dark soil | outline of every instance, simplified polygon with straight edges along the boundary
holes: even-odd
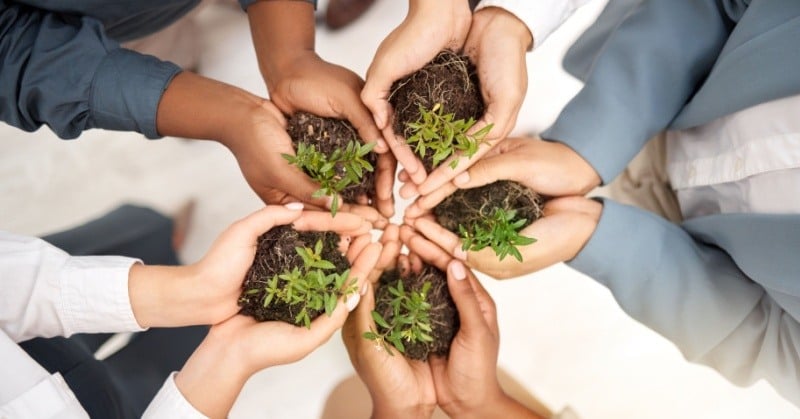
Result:
[[[439,225],[459,235],[459,225],[468,226],[485,218],[492,216],[496,208],[501,208],[505,210],[517,210],[517,219],[526,218],[525,227],[541,217],[543,200],[541,196],[519,183],[512,181],[502,180],[481,187],[457,190],[433,209]]]
[[[317,241],[322,239],[323,243],[322,257],[335,265],[337,272],[343,272],[351,267],[346,257],[340,253],[338,246],[341,239],[339,235],[333,232],[297,231],[290,226],[286,225],[276,227],[259,237],[255,258],[246,276],[242,286],[243,290],[239,300],[242,314],[251,316],[260,321],[279,320],[296,325],[295,318],[302,308],[299,304],[291,305],[274,299],[267,308],[263,306],[266,283],[274,276],[289,271],[293,268],[303,266],[303,259],[296,253],[295,247],[308,247],[313,248]],[[314,310],[309,308],[309,314],[312,320],[324,312],[323,310]],[[260,290],[249,295],[249,290]]]
[[[389,100],[394,110],[393,130],[407,138],[412,134],[406,128],[406,124],[417,122],[420,118],[419,106],[430,111],[438,102],[443,108],[445,113],[455,113],[455,120],[472,118],[476,120],[483,116],[485,106],[481,94],[476,68],[467,57],[445,49],[437,55],[434,59],[419,70],[394,83]],[[427,171],[431,172],[433,168],[432,154],[429,149],[421,159]]]
[[[357,131],[348,121],[339,119],[320,117],[304,112],[298,112],[288,119],[287,131],[295,147],[301,142],[308,145],[315,145],[317,149],[329,156],[337,149],[344,149],[351,140],[362,142]],[[352,184],[339,193],[346,203],[357,203],[357,197],[366,196],[371,202],[375,196],[375,172],[364,171],[361,184]],[[377,156],[374,152],[370,152],[365,158],[372,166],[376,167]],[[340,165],[336,167],[337,174],[344,176],[344,167]]]
[[[375,310],[391,325],[394,312],[390,304],[392,296],[389,292],[389,286],[396,286],[397,282],[402,280],[405,291],[420,291],[424,283],[430,281],[432,285],[428,292],[426,300],[432,305],[429,314],[431,323],[433,342],[419,342],[409,343],[404,340],[405,350],[404,355],[408,358],[418,360],[427,360],[429,354],[446,356],[449,352],[452,341],[458,331],[460,323],[457,310],[448,289],[446,274],[433,266],[425,265],[419,274],[411,273],[402,277],[397,269],[384,272],[380,279],[376,292]],[[386,331],[378,325],[378,331],[382,333]]]

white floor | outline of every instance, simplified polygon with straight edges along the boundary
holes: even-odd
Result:
[[[583,418],[799,418],[800,410],[780,398],[765,382],[745,389],[732,386],[710,368],[686,363],[674,346],[627,317],[616,305],[607,290],[561,264],[527,277],[506,281],[483,280],[497,302],[502,335],[500,364],[555,410],[569,403]],[[149,142],[139,135],[94,131],[75,141],[61,141],[45,129],[31,135],[0,125],[0,228],[20,233],[43,234],[80,223],[126,201],[147,204],[168,212],[190,197],[198,199],[198,211],[183,257],[187,263],[198,259],[220,231],[233,221],[259,207],[259,202],[243,181],[233,158],[219,144],[168,139]],[[353,372],[338,336],[298,364],[267,370],[252,377],[231,414],[233,418],[318,418],[327,393],[340,380]],[[598,1],[583,10],[529,58],[530,81],[528,95],[517,131],[521,133],[544,129],[580,85],[562,72],[557,64],[564,48],[597,13],[604,2]],[[258,74],[245,16],[232,8],[214,6],[201,12],[206,50],[200,69],[205,74],[262,94],[266,93]],[[404,17],[406,1],[382,0],[353,26],[335,34],[319,29],[317,49],[322,57],[346,66],[363,75],[380,40]]]

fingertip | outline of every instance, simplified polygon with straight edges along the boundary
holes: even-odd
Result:
[[[304,209],[304,204],[301,202],[292,202],[284,205],[284,207],[291,211],[300,211]]]
[[[449,272],[456,281],[463,281],[466,277],[466,269],[462,262],[457,260],[454,260],[449,263],[448,268]]]
[[[455,177],[453,181],[455,185],[462,186],[468,184],[470,177],[468,171],[466,171],[459,174]]]
[[[455,258],[461,261],[466,261],[467,259],[467,254],[465,250],[463,249],[461,245],[459,245],[454,248],[452,253],[454,257]]]

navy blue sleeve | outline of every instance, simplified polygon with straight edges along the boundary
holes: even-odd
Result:
[[[92,18],[57,14],[2,0],[0,4],[0,98],[0,119],[9,124],[27,131],[33,131],[46,124],[61,138],[76,138],[85,130],[93,128],[139,132],[150,138],[159,138],[156,126],[156,112],[162,94],[173,77],[182,70],[174,64],[121,48],[118,44],[106,36],[100,22]]]
[[[243,10],[245,10],[252,4],[256,3],[259,0],[239,0],[239,2]],[[317,0],[296,0],[299,1],[305,1],[310,3],[313,4],[315,11],[317,7]]]

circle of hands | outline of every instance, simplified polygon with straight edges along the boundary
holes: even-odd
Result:
[[[364,81],[348,69],[325,62],[313,52],[301,53],[282,70],[288,76],[267,81],[272,101],[265,99],[231,137],[241,139],[229,144],[249,185],[269,206],[235,223],[219,237],[208,254],[195,267],[207,277],[207,292],[218,297],[205,306],[212,336],[220,336],[241,346],[240,355],[248,372],[299,360],[330,338],[340,328],[353,365],[369,389],[377,417],[382,412],[426,416],[437,404],[452,417],[461,412],[475,413],[506,398],[497,381],[498,327],[494,302],[471,271],[475,269],[497,279],[518,277],[573,258],[594,233],[603,205],[584,196],[601,181],[591,166],[567,146],[533,137],[509,139],[524,97],[527,80],[525,54],[532,44],[531,34],[508,20],[517,19],[499,8],[488,8],[472,14],[465,2],[411,2],[408,16],[380,45]],[[358,294],[343,297],[332,316],[319,316],[308,329],[278,322],[259,322],[236,314],[241,281],[253,260],[258,236],[275,225],[291,224],[298,230],[334,231],[348,239],[346,254],[352,265],[350,276],[358,281]],[[472,128],[473,132],[493,123],[494,127],[473,157],[452,156],[429,174],[401,136],[392,131],[392,110],[387,99],[393,82],[422,67],[444,48],[463,51],[476,64],[487,112]],[[449,289],[460,314],[460,327],[447,357],[431,356],[427,363],[389,354],[361,335],[376,327],[370,314],[374,307],[373,287],[384,269],[418,272],[425,262],[447,272]],[[374,200],[342,205],[335,218],[327,211],[331,198],[311,198],[319,186],[280,156],[294,153],[283,116],[299,110],[349,120],[367,142],[377,142],[376,192]],[[542,217],[521,231],[521,235],[538,238],[535,245],[521,247],[522,262],[509,258],[499,261],[491,249],[464,252],[459,237],[438,225],[430,210],[457,189],[479,187],[502,179],[517,181],[547,198]],[[403,214],[401,227],[388,221],[394,214],[394,182],[398,162],[403,166],[398,175],[401,198],[416,197]],[[383,230],[378,243],[371,240],[374,229]],[[259,343],[267,333],[272,344]]]

